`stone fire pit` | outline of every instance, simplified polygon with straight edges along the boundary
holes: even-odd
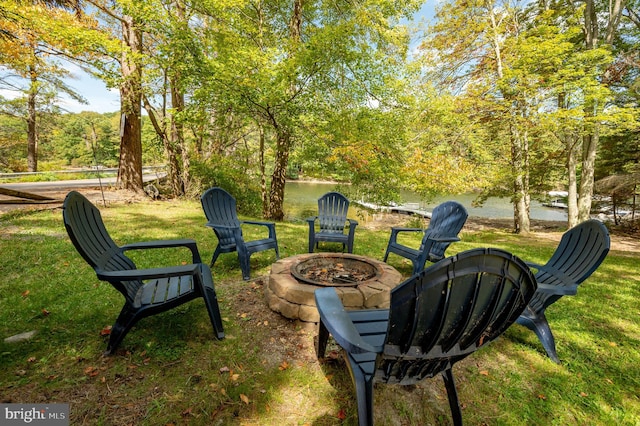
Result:
[[[327,286],[334,287],[346,309],[379,308],[388,308],[390,298],[390,290],[399,284],[402,278],[401,274],[392,267],[383,262],[363,256],[343,253],[308,253],[281,259],[272,265],[269,281],[265,291],[269,307],[275,311],[290,319],[297,319],[307,322],[319,322],[319,317],[314,300],[314,290]]]

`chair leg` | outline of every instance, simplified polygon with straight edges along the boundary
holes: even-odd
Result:
[[[463,426],[461,411],[457,394],[457,392],[451,368],[450,368],[442,372],[443,380],[446,388],[450,407],[452,415],[453,424],[456,426]]]
[[[218,245],[215,250],[213,254],[212,259],[209,266],[212,268],[220,253],[221,253],[220,246]]]
[[[314,251],[315,240],[314,231],[313,225],[310,224],[309,227],[309,240],[308,251],[309,253],[313,253]]]
[[[214,287],[210,269],[206,265],[202,265],[201,268],[202,286],[201,290],[204,301],[217,339],[220,340],[224,338],[223,326],[217,298]]]
[[[359,426],[373,426],[373,375],[367,375],[363,374],[359,367],[356,365],[352,367],[352,374],[356,390],[356,395],[358,411],[358,422]]]
[[[250,255],[245,247],[241,247],[239,244],[237,248],[238,258],[242,272],[243,280],[250,280]]]
[[[523,325],[531,330],[536,334],[543,346],[549,358],[554,362],[561,365],[561,363],[557,354],[554,336],[551,331],[545,314],[543,313],[533,316],[533,314],[527,315],[521,315],[516,322],[519,324]]]
[[[107,348],[103,355],[109,355],[114,353],[128,332],[139,319],[137,316],[137,310],[133,310],[128,304],[125,304],[122,309],[116,321],[112,327]]]
[[[318,333],[316,345],[316,354],[318,359],[321,359],[325,357],[325,354],[329,336],[329,332],[324,323],[320,319],[318,326]]]

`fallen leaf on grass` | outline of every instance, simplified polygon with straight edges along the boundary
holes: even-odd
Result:
[[[30,363],[32,363],[36,361],[36,357],[32,357],[34,356],[30,357],[29,357],[27,361]]]
[[[21,296],[24,298],[25,298],[30,294],[30,290],[24,290],[26,291],[22,292]]]
[[[287,361],[283,361],[279,366],[279,370],[283,371],[289,368],[289,365]]]
[[[340,355],[338,351],[332,350],[326,356],[327,358],[332,359],[334,360],[339,358]]]
[[[192,415],[192,411],[193,409],[194,408],[190,407],[189,408],[185,410],[181,413],[183,417],[186,417]]]
[[[539,394],[538,397],[538,399],[542,400],[546,400],[546,396],[542,394]]]
[[[90,366],[86,368],[85,367],[84,373],[90,377],[94,377],[98,375],[99,374],[99,370],[95,367],[94,366]]]
[[[111,330],[112,326],[106,326],[100,331],[100,335],[103,336],[109,335],[111,334]]]
[[[579,396],[580,395],[582,397],[587,397],[588,395],[588,394],[584,392],[580,392]]]
[[[230,374],[230,379],[233,381],[237,381],[239,378],[239,374]]]
[[[230,371],[230,369],[228,367],[224,366],[219,369],[219,373],[229,373]]]
[[[614,347],[618,346],[617,345],[617,343],[615,342],[609,342],[609,346]]]
[[[240,398],[242,401],[243,402],[248,405],[249,403],[249,399],[246,395],[242,394],[240,394]]]
[[[346,418],[346,413],[344,409],[341,409],[338,413],[337,415],[338,419],[343,420],[347,419]]]
[[[46,317],[46,316],[50,315],[50,311],[47,311],[49,310],[43,308],[41,311],[42,315]]]
[[[482,370],[478,373],[484,376],[489,376],[489,372],[485,370]]]

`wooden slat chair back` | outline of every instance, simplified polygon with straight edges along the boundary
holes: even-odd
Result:
[[[328,192],[318,199],[318,215],[307,219],[309,226],[309,253],[312,253],[318,246],[319,242],[341,243],[344,251],[346,247],[347,253],[353,253],[353,246],[355,230],[358,223],[356,220],[347,218],[350,202],[345,196],[337,192]],[[345,227],[348,227],[347,233],[345,235]]]
[[[224,335],[221,317],[210,269],[202,263],[195,241],[187,239],[178,240],[151,241],[118,246],[111,238],[104,225],[100,212],[91,202],[78,192],[72,191],[66,197],[63,207],[63,221],[71,241],[84,260],[93,268],[100,280],[107,281],[125,297],[125,304],[111,330],[109,342],[105,354],[110,354],[115,351],[133,325],[143,318],[168,310],[199,297],[203,297],[217,339],[222,339]],[[149,269],[138,269],[133,261],[124,254],[126,250],[163,249],[185,247],[191,251],[191,264]]]
[[[393,227],[383,261],[386,262],[390,252],[408,259],[412,262],[414,274],[423,270],[427,261],[436,262],[444,258],[445,252],[451,243],[459,240],[458,235],[466,222],[468,215],[467,211],[460,203],[453,201],[447,201],[435,207],[432,213],[427,229],[415,228]],[[416,249],[401,244],[396,240],[401,232],[424,232],[420,247]]]
[[[201,197],[201,202],[207,221],[206,226],[212,228],[218,240],[210,265],[212,267],[221,253],[237,252],[244,281],[250,279],[250,256],[254,253],[266,250],[274,249],[276,254],[276,260],[280,258],[275,226],[274,222],[254,221],[242,221],[238,218],[235,198],[222,188],[214,187],[206,191]],[[242,228],[243,224],[266,227],[268,234],[265,238],[249,241],[245,241]]]
[[[587,220],[564,233],[558,246],[547,263],[543,265],[527,262],[528,265],[536,271],[535,275],[539,284],[537,292],[517,322],[535,332],[542,344],[550,359],[557,363],[560,363],[555,344],[555,340],[547,320],[545,312],[548,307],[563,296],[577,294],[578,285],[592,275],[604,260],[609,252],[610,244],[610,237],[609,232],[604,224],[597,220]]]
[[[355,384],[360,425],[373,425],[373,383],[409,385],[442,373],[455,425],[462,425],[462,417],[452,372],[453,365],[497,338],[518,318],[536,290],[535,278],[525,263],[514,255],[498,249],[473,249],[443,260],[415,275],[392,290],[389,309],[346,311],[333,287],[316,290],[315,295],[320,318],[317,352],[319,359],[324,356],[329,335],[345,350],[348,367]]]

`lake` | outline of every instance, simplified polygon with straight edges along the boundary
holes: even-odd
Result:
[[[470,217],[509,219],[513,218],[513,207],[509,200],[505,198],[493,197],[486,200],[482,207],[472,207],[472,202],[476,198],[476,194],[467,194],[436,197],[428,202],[423,202],[418,195],[407,192],[401,194],[405,203],[418,203],[420,210],[430,211],[439,204],[448,200],[453,200],[462,204],[467,210]],[[287,181],[285,188],[285,195],[284,210],[288,220],[301,219],[317,214],[317,199],[327,192],[334,190],[336,184],[330,183],[303,182]],[[537,201],[531,201],[530,219],[553,221],[567,221],[567,210],[546,207]]]

